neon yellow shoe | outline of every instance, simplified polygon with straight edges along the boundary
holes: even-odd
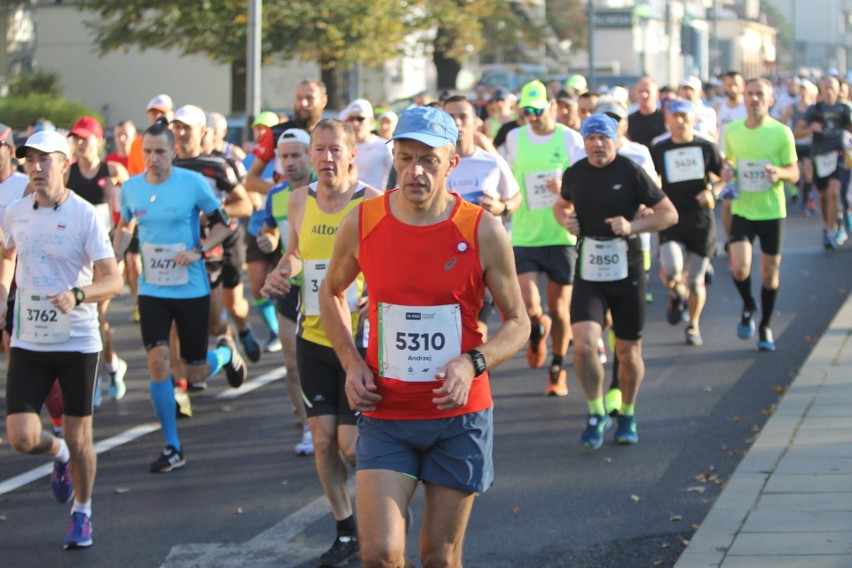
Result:
[[[616,388],[612,388],[605,394],[605,408],[610,415],[618,414],[620,412],[622,405],[622,393],[620,389]]]

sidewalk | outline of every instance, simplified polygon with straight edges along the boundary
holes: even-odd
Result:
[[[730,480],[674,568],[852,568],[852,300],[849,296],[801,369],[787,393]]]

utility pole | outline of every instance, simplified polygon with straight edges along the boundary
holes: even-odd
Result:
[[[597,87],[595,61],[595,31],[596,27],[595,22],[596,18],[595,9],[595,0],[589,0],[588,16],[589,44],[588,48],[589,60],[588,82],[589,90],[595,90]]]
[[[261,112],[261,51],[262,29],[262,0],[249,0],[247,51],[247,79],[246,124],[243,137],[244,141],[248,140],[252,132],[252,125],[254,118]]]

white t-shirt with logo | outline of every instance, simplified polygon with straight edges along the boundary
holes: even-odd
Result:
[[[501,157],[477,147],[472,155],[460,158],[459,164],[450,174],[447,179],[447,188],[458,193],[466,200],[478,204],[485,190],[496,194],[505,202],[519,192],[519,186],[507,162]]]
[[[369,140],[356,144],[357,152],[355,159],[359,179],[368,185],[381,190],[385,188],[389,174],[393,164],[393,158],[391,146],[383,139],[372,134]]]
[[[6,248],[15,247],[17,252],[16,280],[20,294],[45,295],[90,285],[93,280],[93,262],[114,257],[114,251],[96,208],[71,191],[68,198],[56,209],[49,207],[32,208],[32,199],[20,199],[7,207],[3,223],[4,229],[3,243]],[[73,351],[83,353],[96,353],[102,350],[96,303],[83,303],[73,309],[70,315],[70,338],[61,343],[36,343],[18,338],[20,328],[20,310],[16,308],[12,346],[34,351]]]

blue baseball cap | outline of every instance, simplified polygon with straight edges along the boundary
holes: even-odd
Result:
[[[673,100],[669,105],[668,109],[670,113],[682,113],[696,115],[695,110],[693,105],[690,101],[684,100]]]
[[[398,123],[392,136],[392,140],[407,139],[418,141],[435,148],[450,144],[456,144],[458,140],[458,129],[452,117],[442,110],[426,106],[407,109],[400,115]]]
[[[584,139],[593,134],[602,134],[617,142],[618,137],[617,129],[618,123],[614,118],[602,113],[597,113],[589,117],[586,121],[581,124],[580,133]]]

